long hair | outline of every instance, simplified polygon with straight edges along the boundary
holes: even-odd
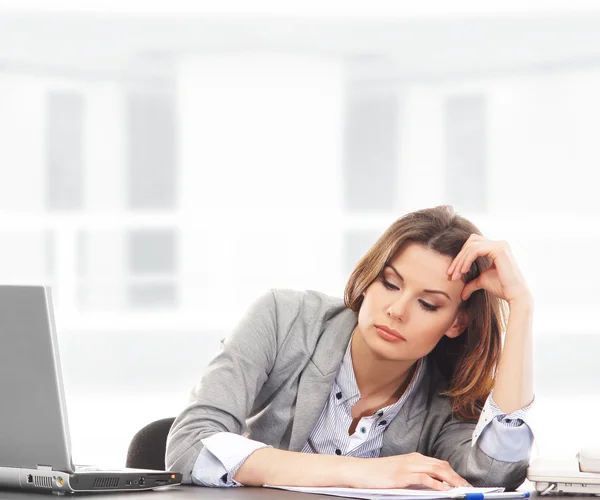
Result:
[[[468,312],[469,322],[462,334],[453,340],[445,335],[428,355],[449,382],[448,390],[442,393],[451,398],[453,415],[465,420],[477,420],[484,403],[494,386],[497,365],[501,354],[503,337],[507,322],[507,312],[505,302],[483,290],[478,290],[471,295],[467,301],[461,303],[460,308]],[[406,242],[418,243],[440,254],[454,258],[472,233],[482,235],[478,228],[468,220],[458,215],[451,206],[444,205],[412,212],[395,221],[369,250],[357,264],[346,285],[344,299],[347,307],[358,313],[362,304],[364,291],[374,282]],[[469,271],[462,278],[465,283],[476,278],[491,265],[491,259],[479,256],[473,263]]]

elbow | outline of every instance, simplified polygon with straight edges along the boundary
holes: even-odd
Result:
[[[174,440],[168,439],[165,454],[165,465],[167,470],[180,473],[182,474],[182,484],[192,484],[192,473],[194,464],[200,451],[194,446],[190,446],[183,442],[178,442],[178,440]]]
[[[529,462],[525,460],[524,462],[520,462],[518,467],[514,468],[510,474],[506,474],[504,478],[502,486],[508,491],[514,491],[523,484],[526,478]]]
[[[470,478],[464,478],[476,487],[502,487],[509,491],[513,491],[523,484],[526,478],[529,461],[527,460],[516,462],[501,462],[494,460],[486,474],[477,474]]]

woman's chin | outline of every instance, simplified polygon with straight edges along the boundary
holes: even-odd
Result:
[[[373,355],[378,359],[391,361],[394,360],[401,360],[405,358],[404,348],[397,343],[392,343],[381,338],[376,334],[366,342]]]

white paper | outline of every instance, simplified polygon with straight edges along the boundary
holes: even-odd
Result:
[[[415,485],[408,488],[398,489],[367,489],[340,487],[304,487],[263,485],[266,487],[281,489],[299,492],[365,499],[406,500],[430,500],[450,498],[470,493],[490,493],[503,492],[505,488],[490,488],[458,487],[445,491],[435,490],[421,486]]]

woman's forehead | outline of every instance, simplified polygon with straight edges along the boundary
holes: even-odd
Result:
[[[402,246],[390,261],[391,264],[415,266],[445,272],[452,261],[451,257],[439,253],[419,243],[409,242]]]
[[[411,242],[403,246],[389,262],[394,271],[399,272],[403,279],[425,289],[431,288],[445,291],[452,297],[456,297],[460,300],[460,294],[465,284],[460,280],[451,281],[446,271],[452,262],[452,258],[434,251],[418,243]]]

